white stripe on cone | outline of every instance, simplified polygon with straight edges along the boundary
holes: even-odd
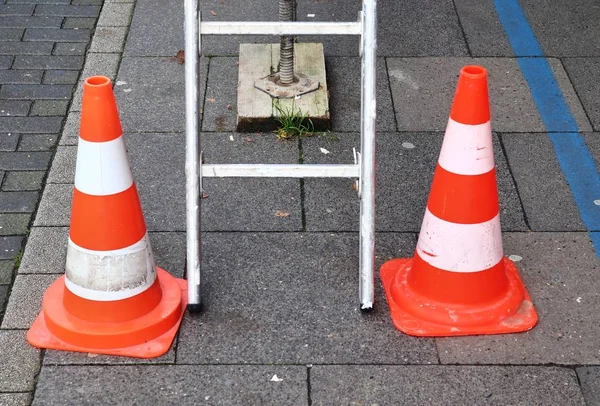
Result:
[[[136,295],[148,289],[154,282],[156,278],[156,268],[147,233],[140,241],[126,248],[110,251],[94,251],[80,247],[69,239],[67,252],[65,285],[73,294],[86,299],[100,301],[111,301],[125,299]]]
[[[416,250],[421,258],[434,267],[451,272],[471,273],[485,270],[499,263],[503,256],[503,252],[499,214],[489,221],[477,224],[456,224],[438,218],[427,209],[423,221]]]
[[[486,173],[494,168],[494,158],[491,131],[491,125],[490,121],[479,125],[468,125],[459,123],[451,119],[449,119],[445,134],[443,143],[438,162],[443,168],[452,173],[464,175],[477,175]]]
[[[90,142],[79,138],[77,157],[75,181],[75,187],[80,191],[89,195],[110,195],[122,192],[128,189],[132,185],[133,181],[130,169],[128,165],[128,160],[123,137],[118,138],[107,142]]]

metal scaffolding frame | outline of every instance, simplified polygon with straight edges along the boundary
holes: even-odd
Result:
[[[376,114],[376,35],[377,25],[376,0],[363,0],[358,22],[290,22],[286,21],[268,22],[201,22],[198,0],[184,0],[185,26],[185,57],[186,155],[185,165],[186,181],[186,218],[187,256],[186,260],[188,287],[188,310],[193,313],[202,309],[201,284],[201,224],[200,220],[202,183],[202,177],[280,177],[284,178],[327,177],[358,178],[358,193],[360,200],[360,212],[359,297],[361,310],[366,311],[372,309],[374,303],[375,231],[375,136]],[[355,165],[318,165],[227,164],[204,165],[201,156],[199,129],[199,65],[202,35],[262,35],[289,36],[312,35],[360,35],[361,77],[361,142],[360,153],[355,154]]]

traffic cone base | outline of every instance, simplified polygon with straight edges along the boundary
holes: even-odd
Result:
[[[69,313],[64,305],[66,287],[63,275],[47,289],[43,299],[43,310],[33,324],[27,335],[27,340],[31,345],[42,348],[143,358],[152,358],[165,354],[170,348],[178,329],[187,304],[187,282],[182,279],[177,279],[162,269],[157,267],[157,276],[162,296],[157,306],[148,313],[136,318],[119,322],[92,322],[81,319]]]
[[[503,257],[504,270],[508,283],[505,293],[493,302],[483,303],[478,306],[438,302],[426,298],[412,290],[407,280],[408,275],[412,268],[414,259],[395,259],[384,263],[380,270],[380,274],[394,325],[401,331],[407,334],[415,336],[454,336],[488,334],[499,334],[521,332],[531,329],[537,322],[537,316],[529,295],[525,289],[516,267],[512,261]]]

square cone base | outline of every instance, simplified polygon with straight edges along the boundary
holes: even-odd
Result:
[[[34,347],[50,349],[108,355],[124,356],[138,358],[155,358],[167,353],[177,333],[187,305],[187,281],[175,278],[162,269],[157,268],[157,274],[163,293],[163,298],[157,307],[151,313],[133,321],[121,323],[114,323],[113,331],[117,334],[127,334],[126,330],[137,333],[135,324],[139,325],[138,331],[142,331],[163,317],[166,309],[178,306],[179,312],[174,314],[176,321],[162,333],[155,337],[147,337],[136,345],[128,345],[116,348],[107,348],[90,345],[82,345],[79,337],[76,343],[68,342],[56,336],[46,319],[45,308],[37,317],[27,334],[27,340]],[[67,329],[77,327],[76,335],[95,335],[96,331],[105,330],[105,323],[97,324],[83,321],[66,314],[63,306],[58,315],[61,319],[69,321]],[[44,296],[44,301],[49,300],[62,304],[62,292],[65,288],[63,275],[49,287]]]
[[[441,307],[446,311],[455,315],[456,323],[450,324],[442,324],[434,322],[427,317],[427,310],[423,310],[423,304],[404,299],[413,296],[407,283],[407,276],[412,267],[413,259],[396,259],[385,262],[379,270],[393,322],[397,329],[411,336],[434,337],[477,335],[514,333],[527,331],[534,327],[537,322],[538,318],[530,297],[524,286],[514,263],[507,258],[503,258],[509,285],[507,295],[522,294],[522,300],[516,310],[502,309],[502,299],[495,305],[488,305],[483,308],[478,308],[476,304],[471,309],[464,305],[459,306],[437,302],[435,307]],[[471,322],[462,324],[460,320],[469,320],[474,313],[478,313],[481,323],[475,324]],[[493,314],[505,314],[505,317],[486,317]],[[404,305],[398,303],[401,294]]]

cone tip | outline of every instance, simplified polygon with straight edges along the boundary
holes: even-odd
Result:
[[[484,124],[490,120],[490,114],[488,90],[487,79],[487,70],[481,66],[473,65],[467,65],[461,69],[455,94],[451,110],[450,117],[455,121],[464,124],[473,125]]]
[[[85,79],[84,84],[87,87],[92,87],[111,86],[112,84],[111,79],[105,76],[92,76]]]
[[[99,75],[86,78],[83,85],[82,110],[81,114],[80,137],[86,141],[97,142],[104,142],[113,140],[121,136],[122,132],[115,99],[112,87],[112,83],[111,79],[105,76]]]

